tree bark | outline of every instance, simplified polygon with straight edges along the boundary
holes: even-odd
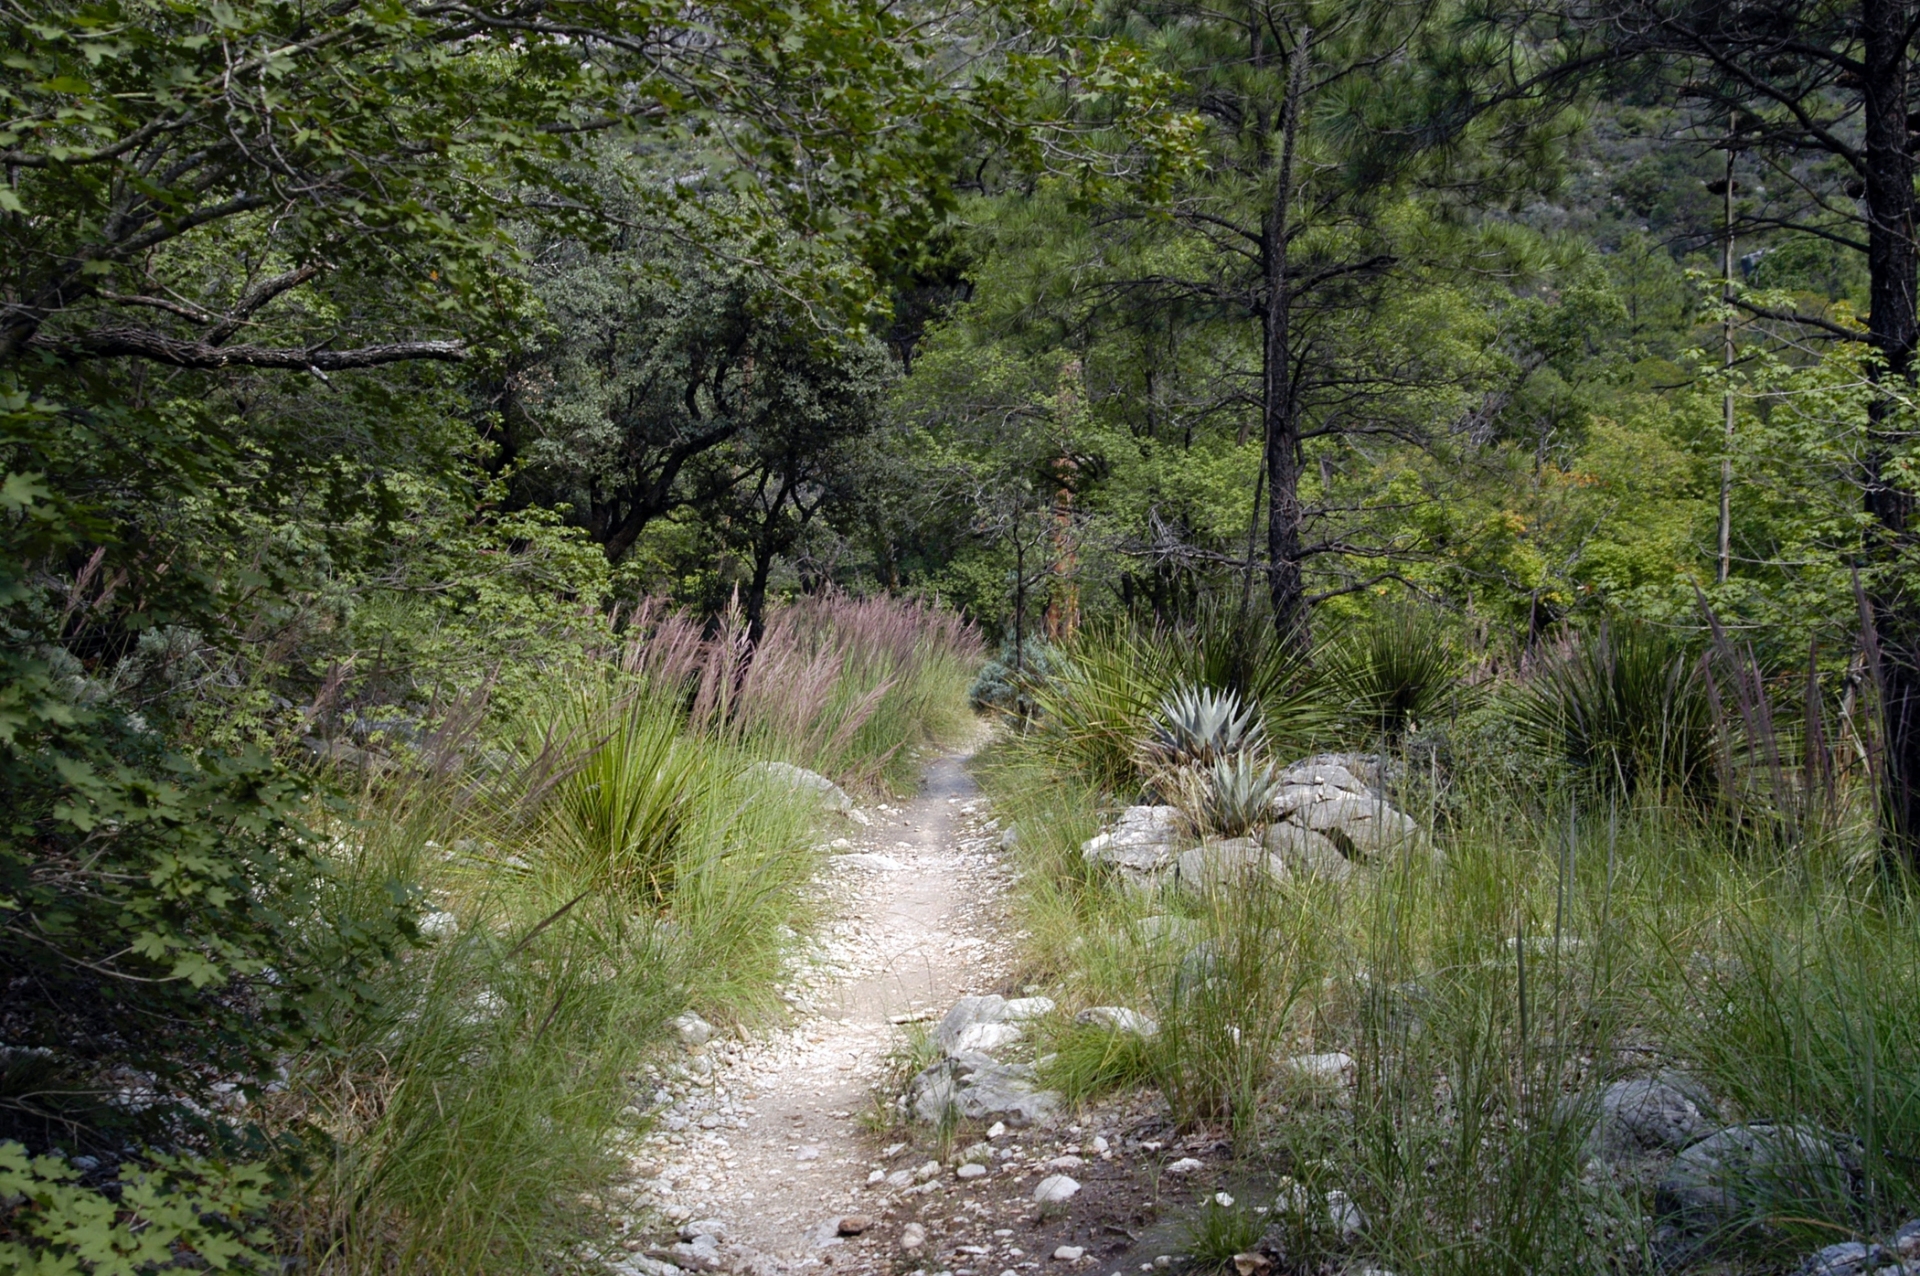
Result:
[[[1292,291],[1288,274],[1293,172],[1311,42],[1311,29],[1302,26],[1290,56],[1280,158],[1262,236],[1265,307],[1263,314],[1263,394],[1264,468],[1268,497],[1268,584],[1276,641],[1307,647],[1310,637],[1301,554],[1304,512],[1300,497],[1300,434],[1290,338]]]
[[[1865,189],[1870,287],[1869,339],[1883,361],[1875,374],[1886,383],[1914,383],[1914,350],[1920,342],[1920,316],[1916,316],[1916,273],[1914,163],[1908,152],[1909,0],[1862,0]],[[1868,556],[1873,572],[1872,600],[1882,655],[1881,707],[1885,735],[1881,779],[1885,840],[1889,853],[1910,866],[1920,867],[1920,608],[1896,580],[1897,563],[1909,542],[1914,497],[1888,471],[1893,456],[1910,437],[1894,392],[1876,394],[1870,405],[1864,507],[1873,520]]]

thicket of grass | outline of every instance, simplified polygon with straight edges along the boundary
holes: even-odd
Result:
[[[1711,1097],[1717,1122],[1783,1121],[1841,1136],[1858,1171],[1850,1184],[1812,1164],[1786,1176],[1712,1252],[1739,1270],[1770,1271],[1836,1239],[1884,1237],[1920,1205],[1920,908],[1905,881],[1881,875],[1844,778],[1825,822],[1767,820],[1738,770],[1712,768],[1741,800],[1706,793],[1697,768],[1656,783],[1675,732],[1630,719],[1629,694],[1613,697],[1609,727],[1643,782],[1603,783],[1588,733],[1575,733],[1563,758],[1539,748],[1525,760],[1491,755],[1513,732],[1501,715],[1540,712],[1538,685],[1492,687],[1476,721],[1454,723],[1448,773],[1427,753],[1409,772],[1443,781],[1405,785],[1398,800],[1433,832],[1433,854],[1408,854],[1343,885],[1317,880],[1242,883],[1213,895],[1130,890],[1100,876],[1078,852],[1104,812],[1136,798],[1126,782],[1078,765],[1043,724],[1000,745],[980,766],[999,812],[1018,823],[1022,902],[1034,969],[1063,990],[1068,1007],[1120,1003],[1154,1015],[1162,1029],[1120,1068],[1103,1066],[1094,1043],[1069,1033],[1055,1067],[1080,1080],[1077,1095],[1149,1080],[1182,1122],[1228,1129],[1244,1149],[1285,1167],[1310,1203],[1334,1188],[1348,1193],[1370,1222],[1359,1240],[1343,1240],[1316,1205],[1274,1225],[1298,1271],[1362,1257],[1402,1272],[1480,1274],[1653,1269],[1652,1198],[1645,1180],[1601,1171],[1585,1147],[1599,1089],[1617,1078],[1680,1072]],[[1343,1050],[1357,1060],[1351,1085],[1316,1080],[1285,1066],[1289,1056]],[[1727,710],[1708,749],[1751,758],[1762,744]],[[1667,653],[1665,670],[1638,680],[1643,704],[1673,703],[1679,661]],[[1702,709],[1690,703],[1682,728],[1700,738]]]
[[[620,1204],[611,1195],[627,1142],[647,1121],[635,1074],[674,1016],[692,1007],[725,1028],[775,1011],[774,987],[810,914],[804,886],[815,870],[823,816],[810,799],[754,769],[756,761],[789,761],[871,789],[909,774],[916,748],[948,741],[969,721],[963,702],[973,637],[945,614],[894,604],[831,600],[776,612],[757,654],[725,623],[710,632],[688,618],[648,612],[617,654],[566,669],[460,740],[437,740],[409,769],[365,782],[353,817],[334,826],[336,868],[323,924],[348,928],[390,905],[393,891],[419,891],[424,940],[389,966],[374,990],[378,1012],[340,1020],[317,1050],[292,1061],[273,1115],[279,1131],[305,1145],[302,1187],[283,1227],[310,1272],[355,1273],[586,1271]]]

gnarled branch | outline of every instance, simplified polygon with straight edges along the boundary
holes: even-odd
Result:
[[[465,342],[454,340],[406,341],[336,351],[320,346],[297,348],[247,345],[217,346],[207,342],[178,339],[146,328],[104,327],[73,334],[36,333],[25,343],[28,349],[70,360],[128,357],[141,358],[175,367],[210,370],[247,367],[324,373],[421,360],[458,362],[469,353]]]

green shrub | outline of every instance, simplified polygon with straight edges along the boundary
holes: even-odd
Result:
[[[262,1165],[230,1165],[186,1158],[151,1155],[146,1166],[124,1165],[110,1191],[81,1184],[81,1173],[57,1156],[30,1157],[18,1143],[0,1142],[0,1268],[28,1276],[85,1273],[89,1276],[134,1276],[175,1267],[181,1252],[191,1252],[205,1268],[217,1271],[269,1272],[279,1270],[266,1217],[272,1198],[272,1174]]]

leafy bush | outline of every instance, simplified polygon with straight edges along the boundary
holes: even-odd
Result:
[[[1039,639],[1028,638],[1017,651],[1010,636],[1003,643],[998,654],[981,667],[968,691],[968,702],[977,711],[1023,716],[1030,707],[1028,700],[1031,687],[1055,675],[1059,667],[1059,658],[1054,649]]]
[[[270,1171],[260,1165],[233,1165],[154,1155],[147,1167],[124,1166],[109,1190],[80,1183],[81,1173],[59,1157],[30,1157],[18,1143],[0,1142],[0,1268],[23,1274],[87,1273],[91,1276],[136,1276],[176,1265],[182,1252],[190,1253],[211,1271],[277,1271],[265,1215],[272,1198]]]

